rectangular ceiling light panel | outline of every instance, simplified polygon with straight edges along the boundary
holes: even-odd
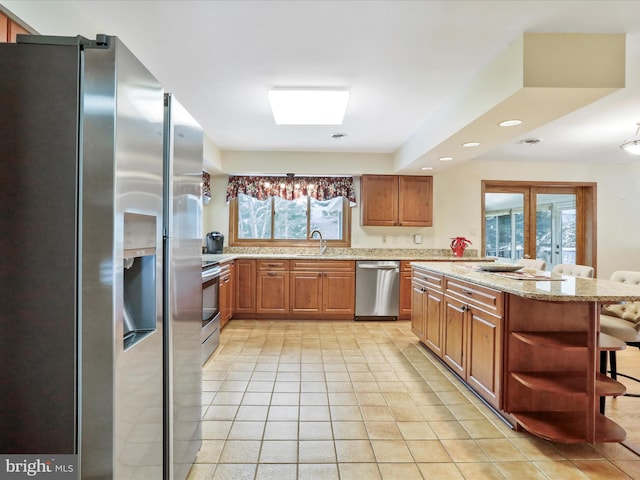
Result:
[[[349,90],[341,89],[295,88],[276,88],[269,90],[268,95],[276,125],[342,125],[349,97]]]

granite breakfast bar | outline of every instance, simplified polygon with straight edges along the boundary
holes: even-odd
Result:
[[[412,262],[412,329],[424,345],[491,407],[516,429],[523,429],[548,440],[571,443],[619,442],[625,439],[625,430],[598,412],[599,397],[624,393],[623,385],[598,372],[599,314],[600,304],[640,299],[640,287],[603,280],[560,276],[549,273],[524,270],[512,273],[483,271],[476,263],[430,262]]]

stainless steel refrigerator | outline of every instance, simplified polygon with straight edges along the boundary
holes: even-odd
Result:
[[[0,342],[0,454],[76,454],[81,479],[167,478],[170,474],[171,435],[179,431],[169,423],[179,417],[175,397],[182,388],[168,383],[172,370],[194,371],[186,359],[178,366],[181,327],[172,324],[201,315],[173,315],[164,327],[163,307],[178,308],[181,302],[163,298],[171,292],[171,265],[186,266],[175,270],[173,279],[184,275],[186,285],[197,284],[199,280],[186,278],[200,260],[199,250],[166,247],[200,235],[200,231],[184,234],[165,226],[164,202],[165,116],[164,88],[118,38],[102,35],[93,40],[76,37],[21,36],[18,44],[0,44],[0,195],[2,207],[1,228],[0,296],[2,332]],[[186,308],[197,309],[192,291]],[[199,436],[198,426],[190,422],[194,438]],[[173,262],[165,266],[165,247],[169,255]],[[184,402],[191,408],[196,394]],[[197,372],[190,380],[200,385]]]

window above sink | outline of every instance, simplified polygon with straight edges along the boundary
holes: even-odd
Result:
[[[230,208],[229,223],[229,246],[284,246],[307,247],[318,246],[318,234],[314,239],[312,233],[316,230],[320,232],[327,246],[338,247],[350,246],[350,235],[351,225],[350,206],[352,194],[352,178],[336,177],[336,186],[327,188],[327,179],[333,177],[249,177],[253,183],[247,187],[248,177],[230,177],[229,186],[227,191]],[[310,180],[319,180],[315,184]]]

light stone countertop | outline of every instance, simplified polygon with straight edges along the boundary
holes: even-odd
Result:
[[[620,283],[608,280],[563,276],[546,272],[522,269],[526,272],[547,276],[556,280],[525,280],[509,278],[499,274],[479,270],[478,265],[473,262],[420,262],[411,262],[412,267],[427,270],[453,278],[466,281],[507,293],[538,300],[552,301],[601,302],[616,302],[640,300],[640,286]]]
[[[340,248],[328,248],[324,254],[320,255],[317,248],[259,248],[237,248],[225,249],[222,254],[202,254],[203,260],[224,263],[239,258],[271,259],[269,258],[287,259],[347,260],[405,260],[414,261],[418,260],[458,262],[476,261],[474,262],[495,261],[494,257],[477,257],[477,250],[469,249],[465,252],[465,257],[454,257],[450,249],[376,249]]]

